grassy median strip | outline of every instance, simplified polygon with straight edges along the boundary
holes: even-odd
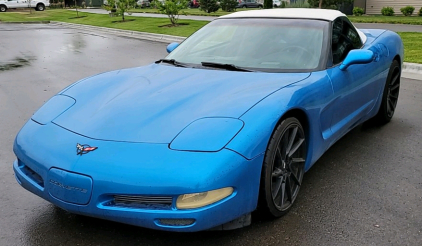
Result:
[[[120,22],[121,18],[119,17],[112,17],[102,14],[98,14],[80,13],[80,16],[87,16],[82,18],[76,18],[76,11],[63,10],[50,10],[39,12],[34,11],[31,15],[29,11],[0,13],[0,21],[5,22],[20,22],[43,21],[56,21],[105,27],[144,32],[164,34],[180,36],[188,36],[209,22],[205,21],[183,20],[179,21],[180,25],[176,27],[167,27],[170,22],[167,18],[158,18],[136,17],[130,16],[126,19],[134,21]],[[411,33],[403,32],[399,34],[402,38],[405,48],[405,62],[420,63],[422,64],[422,33]],[[403,18],[415,18],[413,17],[400,17]]]
[[[113,17],[103,14],[92,14],[81,12],[80,11],[79,16],[87,16],[82,18],[76,18],[76,12],[68,10],[61,10],[53,9],[55,10],[38,11],[34,11],[31,15],[29,11],[0,13],[0,22],[26,22],[49,21],[57,21],[80,24],[129,30],[152,33],[165,34],[179,36],[188,36],[209,22],[205,21],[179,20],[179,26],[175,27],[167,27],[170,23],[169,18],[154,18],[140,17],[126,16],[126,22],[120,22],[122,17]]]
[[[418,63],[422,64],[422,33],[410,32],[401,32],[397,34],[399,34],[403,40],[405,52],[405,57],[404,62]]]
[[[407,16],[409,17],[403,16],[386,16],[379,15],[375,16],[348,16],[348,17],[352,22],[361,23],[377,23],[398,24],[407,24],[418,25],[422,25],[422,17],[420,16]]]

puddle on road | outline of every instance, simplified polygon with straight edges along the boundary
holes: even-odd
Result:
[[[66,53],[83,54],[83,50],[87,47],[87,43],[85,39],[84,34],[77,32],[79,33],[71,33],[70,32],[71,36],[66,37],[66,41],[60,49],[56,50],[56,52],[61,53]]]
[[[4,63],[0,63],[0,72],[3,71],[8,71],[20,68],[20,67],[29,66],[31,62],[31,61],[35,60],[35,57],[29,56],[31,57],[17,57],[14,59],[8,62]]]

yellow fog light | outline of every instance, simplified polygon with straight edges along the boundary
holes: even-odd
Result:
[[[225,188],[219,189],[206,192],[196,193],[187,194],[181,195],[177,198],[176,205],[177,209],[186,209],[197,208],[205,206],[214,203],[227,197],[233,193],[233,188],[231,187],[227,187]]]

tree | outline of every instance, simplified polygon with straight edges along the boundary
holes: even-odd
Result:
[[[351,3],[354,1],[352,0],[308,0],[308,2],[310,6],[315,8],[317,7],[321,8],[325,8],[338,9],[341,4],[344,3]]]
[[[116,10],[116,14],[122,16],[122,20],[124,23],[125,19],[125,13],[129,10],[134,7],[135,3],[135,0],[107,0],[108,4],[109,5],[105,6],[108,11],[112,11],[114,9]]]
[[[271,0],[264,0],[264,6],[263,4],[264,9],[269,9],[273,8],[273,1]]]
[[[77,13],[77,17],[79,17],[77,5],[77,2],[78,1],[74,0],[76,13]]]
[[[179,13],[182,9],[186,9],[188,4],[189,3],[185,0],[167,0],[163,3],[159,1],[155,0],[153,5],[157,6],[160,13],[165,14],[168,16],[173,26],[177,26],[178,19],[179,17]]]
[[[200,9],[208,13],[216,12],[220,7],[220,6],[217,2],[217,0],[200,0]]]
[[[30,12],[31,15],[33,13],[32,8],[31,4],[32,6],[32,0],[30,0],[28,1],[28,5]]]
[[[238,0],[221,0],[220,3],[220,5],[223,11],[225,11],[230,12],[235,11],[236,7],[238,4]]]

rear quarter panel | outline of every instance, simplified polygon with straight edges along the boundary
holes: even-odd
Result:
[[[379,88],[379,94],[376,105],[375,105],[373,110],[369,114],[367,118],[370,118],[376,115],[379,109],[382,99],[382,95],[390,66],[394,59],[397,59],[402,67],[404,59],[404,48],[403,43],[400,37],[397,33],[390,31],[386,30],[372,29],[361,29],[362,33],[363,31],[368,38],[368,39],[363,48],[371,50],[375,53],[375,59],[378,60],[378,67],[377,72],[382,73],[383,77],[378,83],[377,87]]]

